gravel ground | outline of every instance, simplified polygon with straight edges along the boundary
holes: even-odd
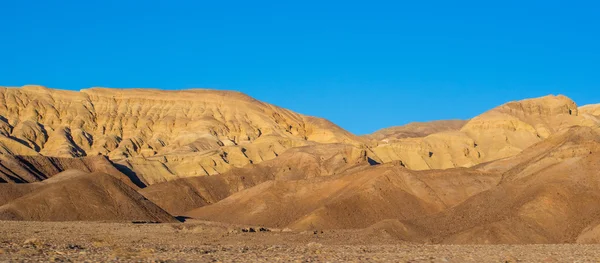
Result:
[[[346,230],[307,232],[292,232],[273,229],[267,232],[242,232],[244,227],[205,222],[188,222],[181,224],[145,224],[98,222],[22,222],[0,221],[0,262],[600,262],[600,245],[575,245],[571,244],[549,245],[427,245],[403,243],[385,235]]]

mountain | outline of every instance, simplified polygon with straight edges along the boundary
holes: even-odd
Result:
[[[388,218],[411,219],[441,211],[468,198],[477,193],[491,188],[500,180],[500,176],[482,172],[459,169],[441,174],[437,171],[418,172],[409,170],[396,163],[373,166],[365,166],[345,172],[342,175],[299,180],[273,180],[234,194],[215,204],[195,209],[185,214],[186,216],[208,220],[283,228],[287,227],[300,230],[351,228],[363,228]]]
[[[571,243],[598,237],[598,233],[591,230],[598,224],[597,218],[600,213],[598,174],[600,166],[600,128],[575,127],[552,136],[545,141],[535,145],[512,160],[517,163],[501,174],[504,178],[498,186],[477,195],[454,207],[433,216],[410,221],[411,224],[428,231],[422,234],[434,242],[451,243]]]
[[[490,110],[468,121],[458,130],[449,130],[431,134],[424,137],[400,139],[381,143],[371,149],[380,161],[385,162],[400,160],[409,168],[414,170],[443,169],[458,167],[471,167],[475,165],[516,155],[528,147],[547,138],[555,133],[573,126],[580,126],[595,127],[599,125],[599,120],[586,112],[580,114],[577,105],[571,99],[560,95],[510,102]]]
[[[137,174],[145,185],[179,178],[223,173],[232,168],[275,158],[279,154],[289,148],[317,143],[339,143],[360,144],[360,139],[326,120],[302,115],[259,101],[237,92],[198,89],[177,91],[164,91],[148,89],[116,89],[96,88],[86,89],[79,92],[49,89],[41,86],[25,86],[21,88],[0,88],[0,152],[12,155],[39,155],[57,157],[74,157],[104,155]]]
[[[581,107],[579,107],[579,112],[583,114],[591,115],[595,117],[600,117],[600,104],[594,104],[590,105],[586,105]]]
[[[36,156],[68,158],[101,155],[108,157],[110,162],[139,187],[183,178],[222,174],[234,168],[240,168],[276,158],[285,151],[298,147],[334,144],[344,144],[364,150],[372,162],[383,163],[398,161],[411,170],[443,169],[474,166],[478,164],[516,155],[526,148],[556,132],[574,125],[591,127],[600,123],[593,105],[584,107],[581,114],[573,101],[563,96],[551,96],[508,103],[493,109],[468,121],[440,121],[429,123],[417,123],[386,129],[367,136],[358,137],[323,119],[309,117],[258,101],[241,93],[200,89],[175,91],[166,91],[147,89],[117,89],[97,88],[85,89],[78,92],[49,89],[41,86],[25,86],[21,88],[0,88],[0,151],[10,158],[18,156]],[[6,170],[2,180],[24,180]]]
[[[101,172],[111,175],[136,189],[144,186],[137,177],[129,177],[123,173],[105,156],[96,156],[69,158],[63,157],[48,157],[39,155],[29,156],[14,156],[6,154],[0,154],[0,182],[23,183],[29,183],[38,182],[52,177],[57,174],[71,169],[80,170],[86,172]]]
[[[12,185],[14,191],[22,191],[0,207],[0,220],[58,221],[84,221],[88,220],[101,221],[140,221],[163,222],[177,222],[172,216],[148,200],[126,184],[110,175],[101,173],[87,173],[82,171],[70,170],[56,175],[50,179],[34,184]]]
[[[293,229],[298,231],[326,229],[356,229],[368,234],[384,234],[407,242],[444,243],[600,243],[600,186],[598,182],[600,159],[600,105],[578,106],[573,100],[561,95],[508,102],[470,119],[415,123],[384,129],[366,136],[356,136],[323,119],[306,116],[256,100],[241,93],[200,89],[175,91],[94,88],[78,91],[64,91],[35,86],[0,89],[0,220],[67,221],[82,220],[175,222],[173,215],[226,223]]]
[[[237,192],[250,188],[267,181],[277,180],[284,181],[305,179],[331,176],[356,167],[373,165],[366,156],[366,151],[350,145],[340,144],[306,146],[293,148],[283,153],[276,158],[257,164],[252,164],[242,168],[236,168],[219,175],[184,178],[152,185],[140,190],[143,195],[167,211],[175,215],[180,215],[192,209],[215,203]]]
[[[467,122],[463,120],[439,120],[441,121],[423,122],[414,122],[401,126],[387,128],[379,130],[371,134],[365,136],[366,138],[381,141],[387,142],[400,139],[409,138],[418,138],[427,136],[435,133],[457,131],[461,129]]]
[[[553,134],[514,157],[484,164],[473,168],[458,168],[446,170],[411,171],[399,165],[387,164],[346,171],[339,176],[289,181],[269,181],[252,188],[239,192],[217,203],[189,211],[186,216],[208,220],[304,230],[350,228],[384,230],[401,239],[414,242],[450,243],[556,243],[595,242],[599,241],[600,190],[598,182],[600,163],[600,128],[583,127],[577,126]]]

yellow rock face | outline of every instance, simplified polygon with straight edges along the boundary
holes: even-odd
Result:
[[[444,121],[411,124],[382,130],[371,135],[357,137],[325,120],[305,116],[255,100],[240,93],[205,90],[165,91],[141,89],[92,89],[79,92],[54,90],[36,86],[0,89],[0,219],[48,221],[85,220],[173,222],[173,215],[212,221],[298,230],[361,229],[368,235],[380,233],[411,242],[440,243],[541,243],[598,242],[600,238],[600,182],[600,105],[579,106],[565,96],[552,96],[507,103],[466,121]]]
[[[147,185],[189,177],[222,174],[232,169],[273,159],[292,148],[336,144],[343,144],[354,148],[373,164],[394,162],[412,170],[441,169],[460,167],[470,167],[481,163],[512,156],[555,133],[573,126],[597,127],[600,122],[600,106],[592,105],[579,108],[572,100],[563,96],[551,96],[508,103],[467,121],[444,121],[429,123],[417,123],[382,130],[372,135],[357,137],[326,120],[302,115],[254,99],[238,92],[199,89],[175,91],[167,91],[148,89],[122,89],[90,88],[79,92],[49,89],[41,86],[25,86],[20,88],[0,88],[0,153],[8,155],[41,155],[55,157],[108,156],[122,172],[139,178]]]
[[[495,160],[516,155],[528,147],[543,140],[552,134],[573,126],[598,127],[599,121],[589,114],[597,113],[597,107],[583,107],[585,114],[580,114],[576,104],[570,99],[564,96],[548,96],[539,98],[507,103],[491,110],[470,120],[458,131],[435,133],[421,138],[401,139],[387,142],[384,138],[372,151],[384,162],[395,160],[401,160],[406,167],[417,170],[434,169],[443,169],[457,167],[468,167],[481,163]]]
[[[317,143],[340,143],[359,144],[360,139],[325,120],[301,115],[282,108],[260,102],[238,92],[207,90],[164,91],[147,89],[117,89],[95,88],[83,90],[79,92],[55,90],[39,86],[27,86],[20,88],[0,88],[0,151],[17,155],[42,155],[60,157],[72,157],[96,155],[106,155],[116,161],[120,160],[138,172],[153,174],[149,176],[148,184],[176,178],[220,173],[229,169],[274,158],[288,148]]]
[[[440,120],[442,121],[422,122],[413,122],[403,126],[392,127],[379,130],[372,134],[363,136],[369,139],[387,142],[405,138],[415,138],[424,137],[428,135],[441,132],[454,131],[460,130],[468,121],[463,120]]]
[[[591,105],[586,105],[579,108],[579,112],[582,114],[592,115],[596,117],[600,117],[600,104],[593,104]]]

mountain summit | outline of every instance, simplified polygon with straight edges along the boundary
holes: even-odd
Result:
[[[256,100],[238,92],[198,89],[177,91],[93,88],[77,91],[54,90],[39,86],[26,86],[19,88],[0,88],[0,219],[50,221],[88,220],[174,222],[175,216],[234,224],[254,225],[298,231],[321,229],[358,229],[372,233],[384,231],[399,240],[434,243],[523,243],[594,242],[598,239],[599,187],[596,181],[600,152],[600,108],[597,104],[578,107],[574,101],[562,95],[508,102],[471,119],[416,123],[384,129],[370,135],[356,136],[324,119],[307,116]]]

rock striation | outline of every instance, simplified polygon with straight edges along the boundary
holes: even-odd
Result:
[[[548,96],[507,103],[466,121],[439,121],[388,128],[366,136],[356,136],[325,120],[306,116],[253,99],[241,93],[200,89],[176,91],[92,88],[77,92],[48,89],[37,85],[18,88],[0,88],[0,220],[176,222],[174,216],[236,224],[318,233],[324,229],[355,229],[404,241],[432,243],[600,243],[600,185],[597,181],[600,161],[600,106],[594,105],[578,106],[566,96]]]
[[[164,91],[148,89],[116,89],[96,88],[86,89],[79,92],[49,89],[41,86],[26,86],[19,88],[0,88],[0,152],[10,155],[39,155],[55,157],[77,157],[103,155],[131,169],[140,174],[145,185],[179,178],[222,173],[232,168],[271,159],[289,148],[317,143],[339,143],[360,144],[360,139],[326,120],[305,116],[268,104],[260,102],[241,93],[200,89],[176,91]]]

